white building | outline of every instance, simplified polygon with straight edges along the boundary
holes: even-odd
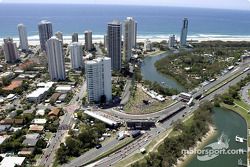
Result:
[[[42,102],[47,95],[47,93],[49,90],[49,88],[39,88],[29,94],[27,96],[27,100],[30,102],[38,103]]]
[[[0,167],[9,167],[22,166],[24,165],[25,157],[4,157],[2,161],[0,163]]]
[[[127,18],[124,22],[124,39],[123,48],[125,60],[128,62],[130,59],[132,55],[132,49],[135,48],[136,48],[137,31],[137,22],[131,17],[127,17]]]
[[[173,35],[169,36],[168,48],[169,47],[170,48],[174,47],[176,43],[175,42],[175,35]]]
[[[51,37],[46,43],[46,51],[48,58],[48,62],[49,72],[51,80],[56,80],[56,81],[60,80],[64,80],[66,79],[65,68],[65,62],[63,52],[63,48],[61,40],[55,37]]]
[[[92,42],[92,31],[86,31],[84,32],[85,38],[85,50],[88,51],[92,50],[93,49]]]
[[[72,68],[78,70],[83,68],[83,51],[81,43],[77,42],[72,42],[74,43],[70,44],[70,50],[71,60],[71,64]]]
[[[58,39],[62,41],[63,44],[63,33],[59,31],[55,33],[55,35]]]
[[[98,102],[100,101],[102,96],[105,95],[106,97],[106,102],[111,101],[112,99],[112,93],[111,64],[111,59],[106,57],[101,58],[101,57],[98,58],[90,61],[86,61],[85,64],[85,70],[87,82],[88,98],[88,99],[90,103],[94,102]]]
[[[26,27],[22,24],[18,24],[18,30],[19,34],[20,46],[21,49],[27,51],[28,49],[28,41]]]
[[[40,83],[36,86],[39,88],[27,95],[27,99],[29,102],[33,102],[38,103],[42,102],[47,95],[47,93],[52,87],[54,83],[52,82],[49,82],[45,83]]]
[[[42,20],[38,25],[39,35],[41,50],[44,51],[45,51],[46,47],[45,48],[46,42],[46,41],[52,37],[53,36],[52,23],[46,20]]]
[[[114,20],[113,22],[109,23],[108,24],[108,28],[107,32],[108,38],[108,57],[112,58],[111,59],[111,64],[112,70],[119,71],[121,70],[122,58],[121,53],[121,49],[122,31],[122,26],[120,22]]]
[[[5,59],[6,62],[9,63],[14,63],[19,59],[19,55],[17,49],[17,47],[16,43],[14,43],[12,38],[5,38],[4,41],[3,48]]]
[[[187,40],[188,26],[188,19],[186,18],[184,18],[183,22],[183,26],[181,31],[180,44],[181,46],[185,46],[187,44]]]
[[[144,49],[142,50],[147,51],[152,51],[152,44],[150,40],[148,39],[147,38],[144,42]]]

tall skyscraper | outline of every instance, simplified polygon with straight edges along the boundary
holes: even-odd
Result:
[[[72,42],[74,43],[70,44],[70,49],[71,61],[71,65],[73,69],[78,70],[83,68],[83,52],[82,45],[78,42]]]
[[[92,50],[93,46],[92,45],[92,31],[86,31],[84,32],[85,38],[85,50],[88,51]]]
[[[108,56],[111,58],[111,62],[112,70],[119,71],[121,70],[122,59],[121,52],[121,44],[122,34],[121,36],[122,30],[122,26],[120,22],[118,21],[114,21],[110,23],[108,23],[108,28],[107,32],[108,38]]]
[[[49,72],[51,80],[55,80],[56,81],[61,80],[65,80],[66,79],[65,68],[65,62],[64,58],[63,51],[62,41],[57,38],[54,36],[53,35],[46,43],[46,51],[48,58],[48,62]]]
[[[42,20],[38,25],[39,35],[41,50],[44,51],[45,51],[45,47],[47,40],[51,38],[53,36],[52,23],[46,20]]]
[[[14,63],[19,59],[19,55],[17,49],[16,43],[13,43],[13,39],[11,38],[5,38],[4,41],[3,48],[5,59],[6,62],[9,63]]]
[[[78,42],[78,33],[73,33],[72,36],[72,42]]]
[[[55,33],[55,35],[58,39],[62,41],[63,44],[63,33],[59,31]]]
[[[19,39],[20,41],[20,48],[25,51],[29,50],[28,49],[28,41],[26,27],[22,24],[18,24]]]
[[[85,62],[85,70],[87,82],[88,98],[88,99],[90,103],[94,102],[98,102],[100,101],[102,96],[105,95],[106,99],[106,103],[107,102],[112,100],[112,87],[111,68],[111,59],[107,57],[100,57],[93,60]]]
[[[169,40],[168,44],[169,48],[170,48],[174,47],[175,43],[175,35],[171,35],[169,36]]]
[[[132,55],[132,49],[135,48],[136,48],[137,31],[137,22],[131,17],[127,17],[127,18],[124,22],[124,41],[123,46],[124,56],[127,63],[130,59]]]
[[[184,18],[183,22],[183,26],[181,32],[180,42],[181,46],[185,46],[187,44],[187,40],[188,26],[188,19],[186,18]]]
[[[106,33],[104,36],[104,48],[107,49],[108,49],[108,35]]]

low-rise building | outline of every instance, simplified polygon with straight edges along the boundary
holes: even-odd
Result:
[[[24,164],[25,158],[26,157],[4,157],[4,158],[0,163],[0,167],[9,167],[22,166]]]
[[[38,88],[38,89],[34,91],[27,96],[27,100],[30,102],[32,102],[39,103],[43,101],[41,100],[44,100],[47,95],[47,93],[49,90],[49,88]]]
[[[61,93],[67,93],[71,91],[72,89],[72,87],[68,85],[62,85],[60,86],[61,85],[57,86],[57,87],[55,91]]]

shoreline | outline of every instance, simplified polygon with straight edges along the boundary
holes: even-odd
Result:
[[[192,37],[192,38],[190,37],[186,40],[194,42],[213,41],[221,41],[228,42],[226,41],[242,42],[240,41],[250,42],[250,36],[245,36],[247,37]],[[160,42],[164,40],[167,40],[168,42],[168,37],[162,38],[155,38],[144,36],[146,37],[143,37],[137,38],[137,42],[143,42],[147,39],[148,39],[152,42]],[[28,37],[28,41],[29,45],[35,46],[40,44],[39,38],[35,37],[37,38]],[[93,37],[93,43],[104,43],[104,39],[101,37]],[[66,44],[70,44],[71,42],[71,36],[65,36],[63,42]],[[17,46],[19,43],[19,38],[13,38],[13,41],[17,43]],[[84,38],[80,37],[79,36],[79,41],[80,43],[84,43]],[[0,45],[4,44],[3,43],[3,38],[0,38]]]
[[[212,138],[216,136],[217,133],[216,128],[214,125],[209,125],[209,131],[202,137],[201,141],[197,141],[195,145],[191,148],[188,150],[196,150],[200,149],[206,145]],[[191,154],[193,155],[183,155],[182,157],[178,158],[176,165],[173,167],[184,167],[188,162],[193,159],[195,155],[196,157],[196,154]]]

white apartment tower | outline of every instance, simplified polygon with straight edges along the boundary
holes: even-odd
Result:
[[[6,62],[9,63],[14,63],[19,59],[19,55],[17,49],[16,43],[13,43],[13,39],[11,38],[5,38],[4,41],[3,48],[5,59]]]
[[[17,29],[18,27],[19,36],[20,44],[19,44],[21,49],[25,51],[29,50],[28,49],[28,40],[26,28],[24,24],[18,24]]]
[[[187,40],[188,26],[188,19],[186,18],[184,18],[183,22],[183,26],[181,31],[180,44],[181,46],[185,46],[187,44]]]
[[[171,35],[169,36],[168,47],[171,48],[175,46],[175,35]]]
[[[108,28],[107,32],[108,38],[108,55],[111,59],[111,64],[112,70],[116,71],[120,71],[121,70],[122,58],[121,53],[121,49],[122,31],[122,26],[120,22],[118,21],[114,21],[110,23],[108,23]]]
[[[147,51],[152,51],[152,42],[148,39],[147,38],[144,42],[144,49],[142,50]]]
[[[88,51],[89,51],[93,49],[92,44],[92,31],[86,31],[84,32],[85,38],[85,50]]]
[[[59,31],[55,33],[56,38],[57,38],[62,41],[63,44],[63,33]]]
[[[132,49],[135,48],[136,48],[137,29],[137,22],[131,17],[127,17],[127,18],[124,22],[124,41],[123,46],[124,56],[127,63],[130,59],[132,55]]]
[[[52,23],[46,20],[42,20],[38,25],[39,35],[41,50],[44,51],[45,51],[45,48],[47,47],[45,47],[47,40],[51,38],[53,36]]]
[[[83,51],[81,43],[77,42],[74,42],[70,44],[70,49],[71,61],[71,65],[73,69],[77,70],[81,70],[83,67]]]
[[[46,51],[48,58],[48,64],[50,77],[52,81],[66,80],[65,67],[65,62],[64,58],[63,51],[62,41],[57,38],[54,36],[53,35],[46,43]]]
[[[107,57],[99,57],[95,59],[88,61],[85,62],[85,73],[87,81],[87,85],[88,97],[89,102],[91,103],[100,101],[102,96],[105,95],[106,99],[106,102],[108,102],[112,100],[112,87],[111,68],[111,59]]]

